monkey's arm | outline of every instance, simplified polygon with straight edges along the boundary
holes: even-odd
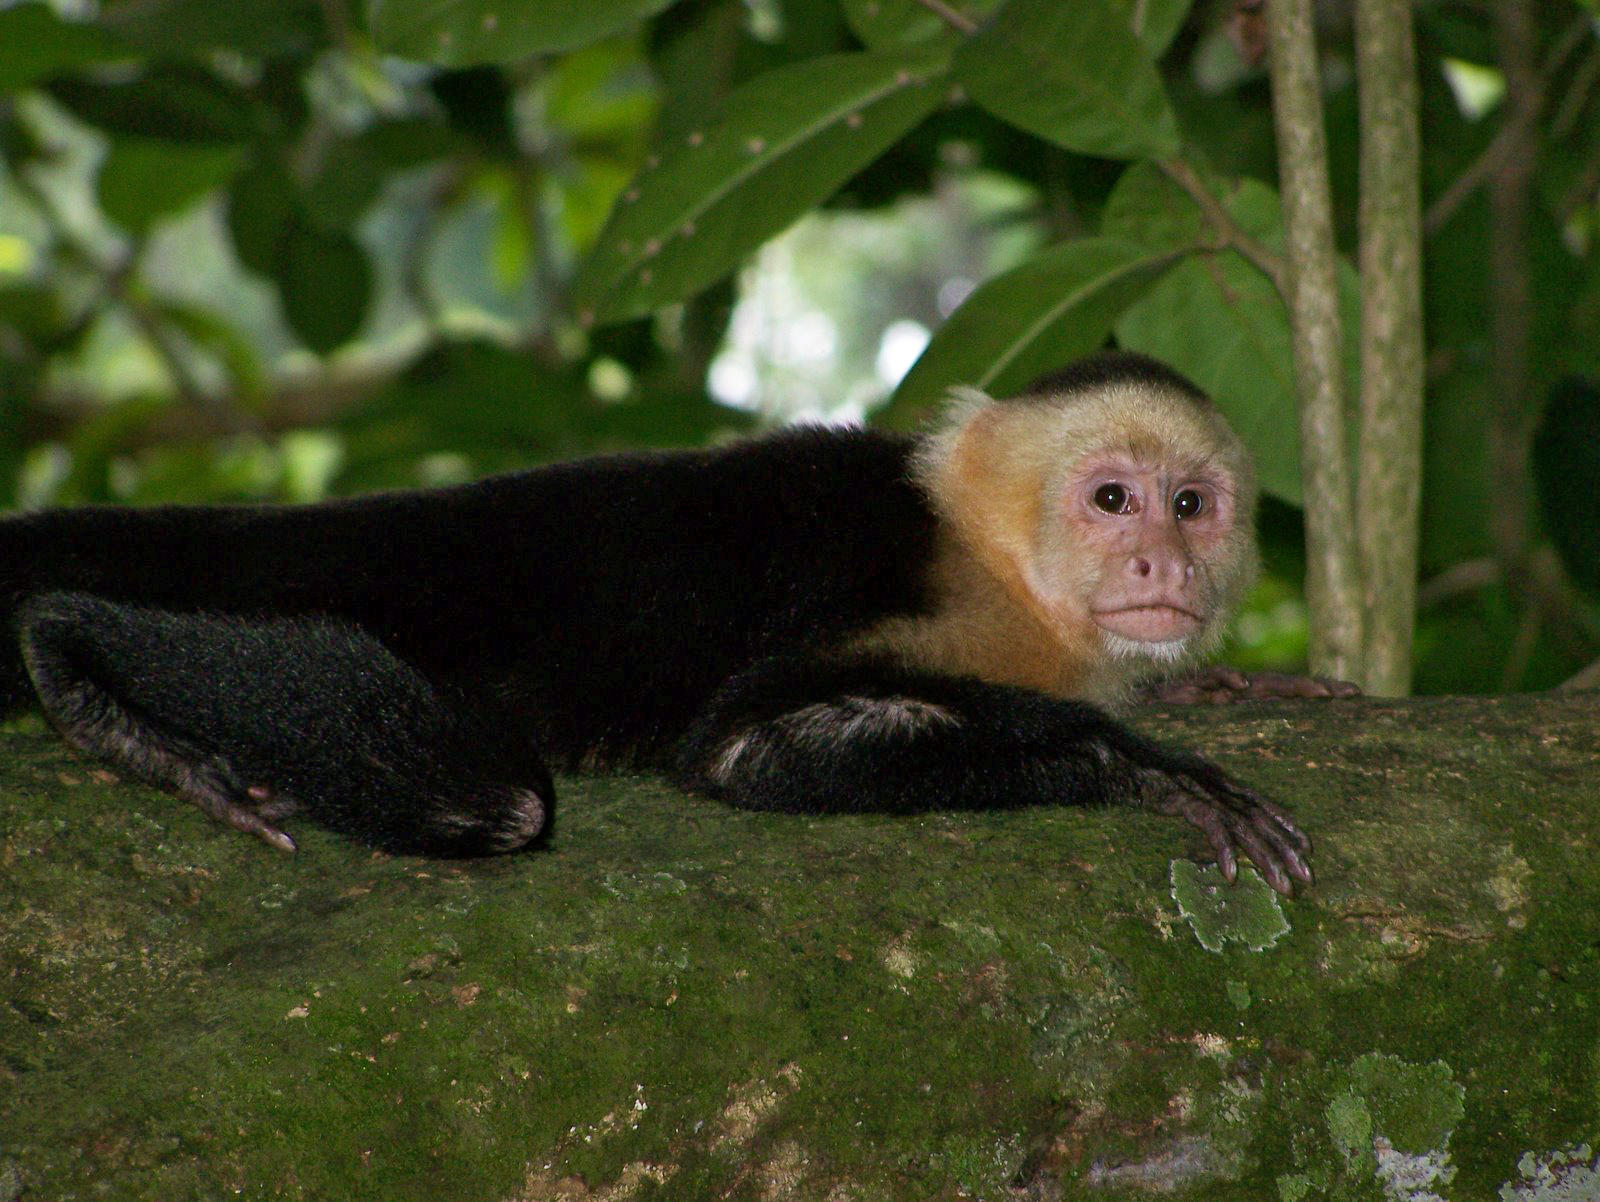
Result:
[[[1164,748],[1122,727],[1094,706],[1006,686],[905,670],[881,660],[767,660],[728,681],[680,742],[675,776],[683,786],[746,808],[801,812],[852,811],[910,812],[953,808],[986,809],[1052,804],[1135,805],[1184,818],[1204,832],[1227,879],[1235,877],[1239,852],[1251,858],[1274,889],[1289,895],[1292,878],[1309,883],[1309,841],[1285,813],[1199,757]]]

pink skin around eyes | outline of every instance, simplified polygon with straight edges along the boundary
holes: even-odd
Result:
[[[1102,560],[1102,577],[1090,601],[1090,617],[1103,630],[1138,643],[1164,643],[1183,639],[1203,627],[1208,608],[1199,579],[1199,565],[1231,525],[1231,498],[1215,480],[1201,474],[1178,476],[1161,470],[1125,463],[1104,463],[1080,474],[1068,492],[1068,520]]]

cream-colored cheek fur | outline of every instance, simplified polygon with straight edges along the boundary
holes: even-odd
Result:
[[[1256,570],[1253,536],[1254,481],[1248,455],[1218,413],[1157,389],[1127,383],[1068,398],[999,403],[970,389],[957,394],[945,426],[925,440],[913,467],[943,523],[929,582],[934,611],[925,617],[890,619],[854,642],[853,648],[893,654],[911,665],[1113,704],[1124,701],[1143,680],[1175,672],[1215,649],[1230,614],[1247,590]],[[1107,453],[1166,464],[1177,474],[1219,469],[1232,482],[1232,527],[1202,564],[1210,610],[1203,630],[1177,644],[1142,644],[1108,635],[1089,618],[1088,599],[1095,594],[1103,559],[1084,550],[1060,514],[1063,491],[1086,455]]]

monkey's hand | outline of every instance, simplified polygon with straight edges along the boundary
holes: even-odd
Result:
[[[1291,877],[1307,885],[1314,879],[1306,859],[1311,851],[1311,842],[1286,812],[1247,787],[1232,780],[1217,767],[1199,757],[1174,755],[1175,766],[1139,770],[1146,805],[1158,812],[1184,818],[1204,834],[1228,883],[1236,879],[1239,852],[1246,854],[1274,890],[1288,897],[1293,891]]]
[[[1245,700],[1273,700],[1303,698],[1346,698],[1360,695],[1361,689],[1353,683],[1326,677],[1304,676],[1266,671],[1248,673],[1226,666],[1212,666],[1177,678],[1156,683],[1146,689],[1141,700],[1151,703],[1190,704],[1223,704]]]
[[[1228,880],[1235,879],[1240,854],[1252,859],[1272,887],[1287,896],[1294,880],[1310,883],[1309,842],[1286,814],[1199,757],[1164,747],[1128,729],[1091,705],[1003,685],[907,670],[890,662],[868,659],[833,661],[802,657],[765,662],[729,680],[678,747],[675,777],[685,787],[747,808],[807,812],[880,811],[906,813],[941,808],[996,809],[1035,805],[1134,806],[1183,817],[1204,832]]]

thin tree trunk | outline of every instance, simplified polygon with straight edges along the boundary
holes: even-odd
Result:
[[[1491,538],[1507,584],[1527,604],[1534,604],[1527,587],[1530,554],[1529,463],[1531,430],[1529,360],[1531,304],[1526,231],[1533,164],[1532,130],[1539,93],[1531,0],[1500,0],[1494,5],[1500,62],[1507,86],[1505,122],[1525,133],[1508,150],[1488,182],[1490,207],[1489,288],[1494,417],[1490,432]],[[1514,659],[1507,665],[1504,686],[1514,687],[1521,669]]]
[[[1346,397],[1335,249],[1323,114],[1310,0],[1270,0],[1267,6],[1270,69],[1290,281],[1290,313],[1301,436],[1301,455],[1308,549],[1306,590],[1310,614],[1310,661],[1313,672],[1359,680],[1363,639],[1362,601],[1353,512],[1354,501],[1346,427]]]
[[[1360,431],[1357,494],[1358,537],[1365,616],[1362,685],[1368,693],[1399,696],[1409,692],[1415,605],[1420,494],[1424,373],[1421,285],[1420,137],[1413,33],[1409,0],[1358,0],[1355,8],[1360,122],[1360,265],[1362,302]]]

